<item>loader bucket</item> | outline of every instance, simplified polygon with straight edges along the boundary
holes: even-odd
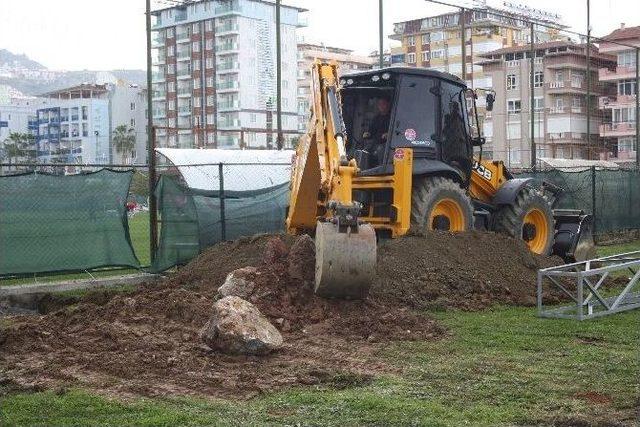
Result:
[[[349,233],[339,231],[337,225],[327,222],[317,224],[315,240],[316,253],[315,294],[327,298],[354,299],[366,299],[371,284],[375,275],[376,263],[376,236],[374,228],[369,224],[360,224],[357,231]]]
[[[555,228],[555,236],[553,248],[553,254],[562,257],[566,263],[571,263],[583,261],[595,258],[595,245],[593,237],[593,216],[580,210],[554,210]]]

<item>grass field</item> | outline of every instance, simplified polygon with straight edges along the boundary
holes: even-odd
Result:
[[[440,341],[396,343],[387,347],[379,357],[404,369],[402,374],[377,378],[340,389],[321,387],[297,388],[265,395],[249,401],[214,400],[187,398],[133,399],[119,400],[77,389],[28,393],[5,392],[0,398],[0,425],[138,425],[161,426],[184,425],[415,425],[617,425],[635,425],[638,397],[640,321],[640,311],[635,311],[585,322],[537,318],[532,308],[498,307],[474,313],[454,311],[431,313],[450,330],[450,336]],[[600,248],[601,254],[640,249],[640,241],[630,245]]]

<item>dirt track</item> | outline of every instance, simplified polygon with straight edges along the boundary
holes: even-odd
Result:
[[[375,356],[385,341],[441,339],[447,332],[426,315],[413,310],[433,307],[479,309],[495,303],[530,305],[535,302],[535,269],[558,262],[551,258],[532,256],[522,244],[502,236],[475,232],[463,235],[433,234],[424,237],[416,236],[383,243],[379,248],[378,278],[367,301],[329,301],[314,296],[307,282],[290,277],[295,272],[312,272],[313,254],[287,253],[295,238],[264,236],[220,244],[210,249],[166,281],[144,286],[132,293],[113,296],[106,300],[89,295],[79,304],[39,317],[13,317],[10,326],[0,331],[0,374],[19,387],[50,388],[78,385],[116,395],[200,395],[230,397],[249,397],[261,392],[299,384],[336,384],[336,378],[351,378],[355,381],[365,380],[379,372],[395,371]],[[230,271],[248,265],[259,266],[255,280],[259,285],[250,299],[282,331],[286,345],[281,351],[266,357],[228,356],[213,352],[199,342],[198,332],[208,319],[217,289]]]

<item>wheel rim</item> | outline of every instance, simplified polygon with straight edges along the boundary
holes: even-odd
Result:
[[[455,232],[466,231],[464,211],[462,207],[456,200],[446,198],[439,201],[437,203],[433,208],[430,214],[428,224],[428,229],[431,230],[450,231]]]
[[[533,208],[525,215],[524,219],[522,237],[531,251],[538,254],[542,254],[546,249],[548,237],[548,221],[544,212],[537,208]]]

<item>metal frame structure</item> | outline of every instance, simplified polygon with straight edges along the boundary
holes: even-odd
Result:
[[[640,308],[640,251],[626,253],[598,258],[591,260],[542,269],[538,271],[537,282],[537,303],[538,313],[540,317],[582,320],[594,318],[630,310]],[[574,304],[550,307],[544,305],[543,297],[544,285],[550,282],[552,288],[556,288],[573,300]],[[614,275],[615,272],[630,272],[631,276],[626,278],[626,284],[621,288],[617,287],[610,289],[615,292],[612,296],[608,291],[608,296],[602,295],[603,285],[610,279],[620,280],[621,276]]]

